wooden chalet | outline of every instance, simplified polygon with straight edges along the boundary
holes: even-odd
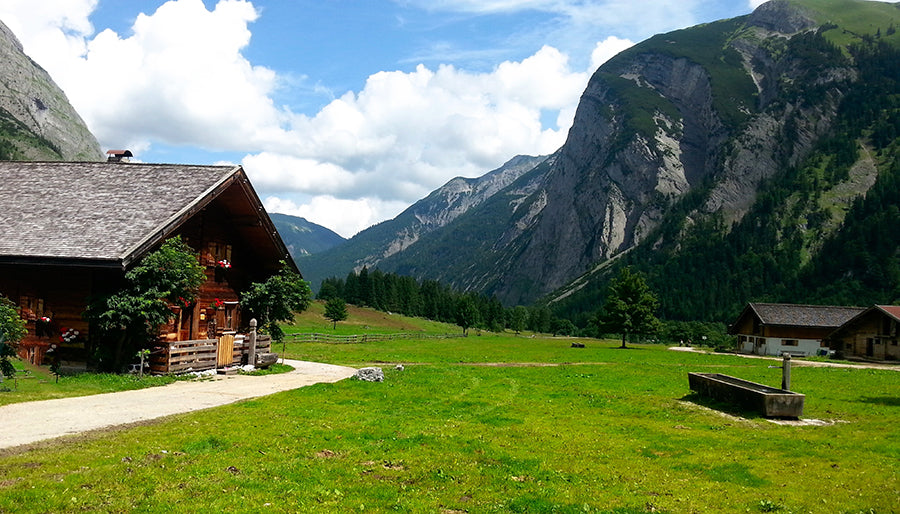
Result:
[[[861,313],[865,309],[855,307],[802,305],[767,303],[749,303],[743,310],[733,325],[729,326],[729,333],[738,336],[738,348],[740,352],[762,355],[780,355],[788,353],[794,356],[807,356],[819,354],[821,348],[828,349],[826,337],[849,320]]]
[[[900,306],[884,306],[876,305],[865,310],[854,317],[838,328],[827,337],[827,341],[831,349],[847,357],[859,357],[883,360],[900,360],[900,344],[898,344],[898,325],[900,325]]]
[[[90,296],[117,291],[124,283],[124,274],[144,256],[157,249],[165,239],[178,235],[197,251],[208,275],[197,302],[172,306],[174,322],[161,328],[161,341],[212,340],[242,327],[239,295],[251,282],[266,280],[284,261],[296,271],[295,265],[241,166],[204,166],[110,162],[0,162],[0,293],[14,302],[27,323],[28,335],[19,347],[21,356],[38,365],[51,345],[58,345],[57,351],[63,360],[88,362],[93,349],[90,328],[82,316]]]

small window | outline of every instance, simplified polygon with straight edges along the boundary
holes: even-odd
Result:
[[[796,339],[783,339],[782,341],[782,345],[785,346],[798,346],[799,341]]]
[[[207,245],[205,252],[202,259],[204,264],[211,266],[219,266],[222,262],[230,263],[232,259],[232,246],[224,243],[211,241]]]

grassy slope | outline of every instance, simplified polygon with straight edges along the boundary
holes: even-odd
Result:
[[[900,29],[900,9],[893,3],[864,0],[794,0],[797,4],[813,11],[816,19],[819,23],[833,23],[841,28],[825,31],[825,36],[834,43],[844,48],[848,45],[859,42],[862,35],[874,35],[880,31],[882,40],[889,42],[895,45],[900,44],[900,33],[887,34],[887,30],[892,24],[895,29]]]
[[[402,372],[385,365],[385,383],[345,382],[314,386],[111,433],[101,433],[0,457],[0,511],[62,512],[80,510],[174,512],[223,510],[289,512],[648,512],[816,511],[825,512],[891,511],[900,492],[900,442],[896,421],[900,416],[897,372],[799,367],[793,371],[794,388],[807,395],[806,417],[842,421],[827,427],[781,427],[747,413],[743,418],[723,416],[689,395],[687,371],[715,371],[774,385],[781,372],[766,368],[770,361],[667,351],[659,346],[617,351],[612,342],[586,340],[587,349],[570,349],[568,340],[484,335],[458,339],[392,342],[362,345],[293,345],[288,356],[359,365],[381,361],[407,363]],[[524,363],[569,363],[557,366],[487,366],[460,363]],[[415,326],[418,321],[391,318],[391,330]]]
[[[432,321],[421,318],[415,318],[381,312],[371,309],[347,305],[348,313],[348,319],[337,323],[336,328],[332,328],[333,323],[324,317],[325,301],[314,301],[306,311],[296,316],[294,324],[283,327],[286,333],[320,333],[344,335],[351,334],[385,334],[407,332],[415,332],[435,335],[455,333],[460,331],[459,327],[452,325]]]

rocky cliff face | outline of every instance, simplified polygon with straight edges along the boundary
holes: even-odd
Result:
[[[548,199],[507,276],[496,281],[491,291],[506,301],[530,301],[567,283],[597,264],[628,251],[651,234],[674,204],[693,191],[707,198],[689,217],[719,213],[728,223],[740,220],[754,202],[760,183],[785,166],[797,163],[828,130],[842,94],[842,86],[855,78],[851,66],[839,61],[822,64],[813,78],[803,57],[788,51],[791,39],[819,27],[813,18],[794,2],[776,1],[765,4],[750,16],[658,36],[619,55],[596,72],[583,95],[567,141],[549,173],[542,194]],[[811,103],[809,95],[792,95],[792,84],[811,79],[820,92]],[[517,286],[527,277],[542,277],[528,293]]]
[[[0,158],[20,160],[55,160],[94,161],[101,160],[103,156],[97,141],[65,96],[46,71],[24,54],[22,46],[12,32],[0,21]]]

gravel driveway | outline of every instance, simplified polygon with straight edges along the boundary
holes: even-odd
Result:
[[[166,416],[214,407],[319,383],[333,383],[353,376],[358,370],[348,367],[301,361],[285,360],[294,370],[288,373],[260,376],[241,375],[217,376],[213,380],[180,382],[164,386],[137,390],[70,398],[12,404],[0,407],[0,449],[4,449],[83,432],[146,421]]]

